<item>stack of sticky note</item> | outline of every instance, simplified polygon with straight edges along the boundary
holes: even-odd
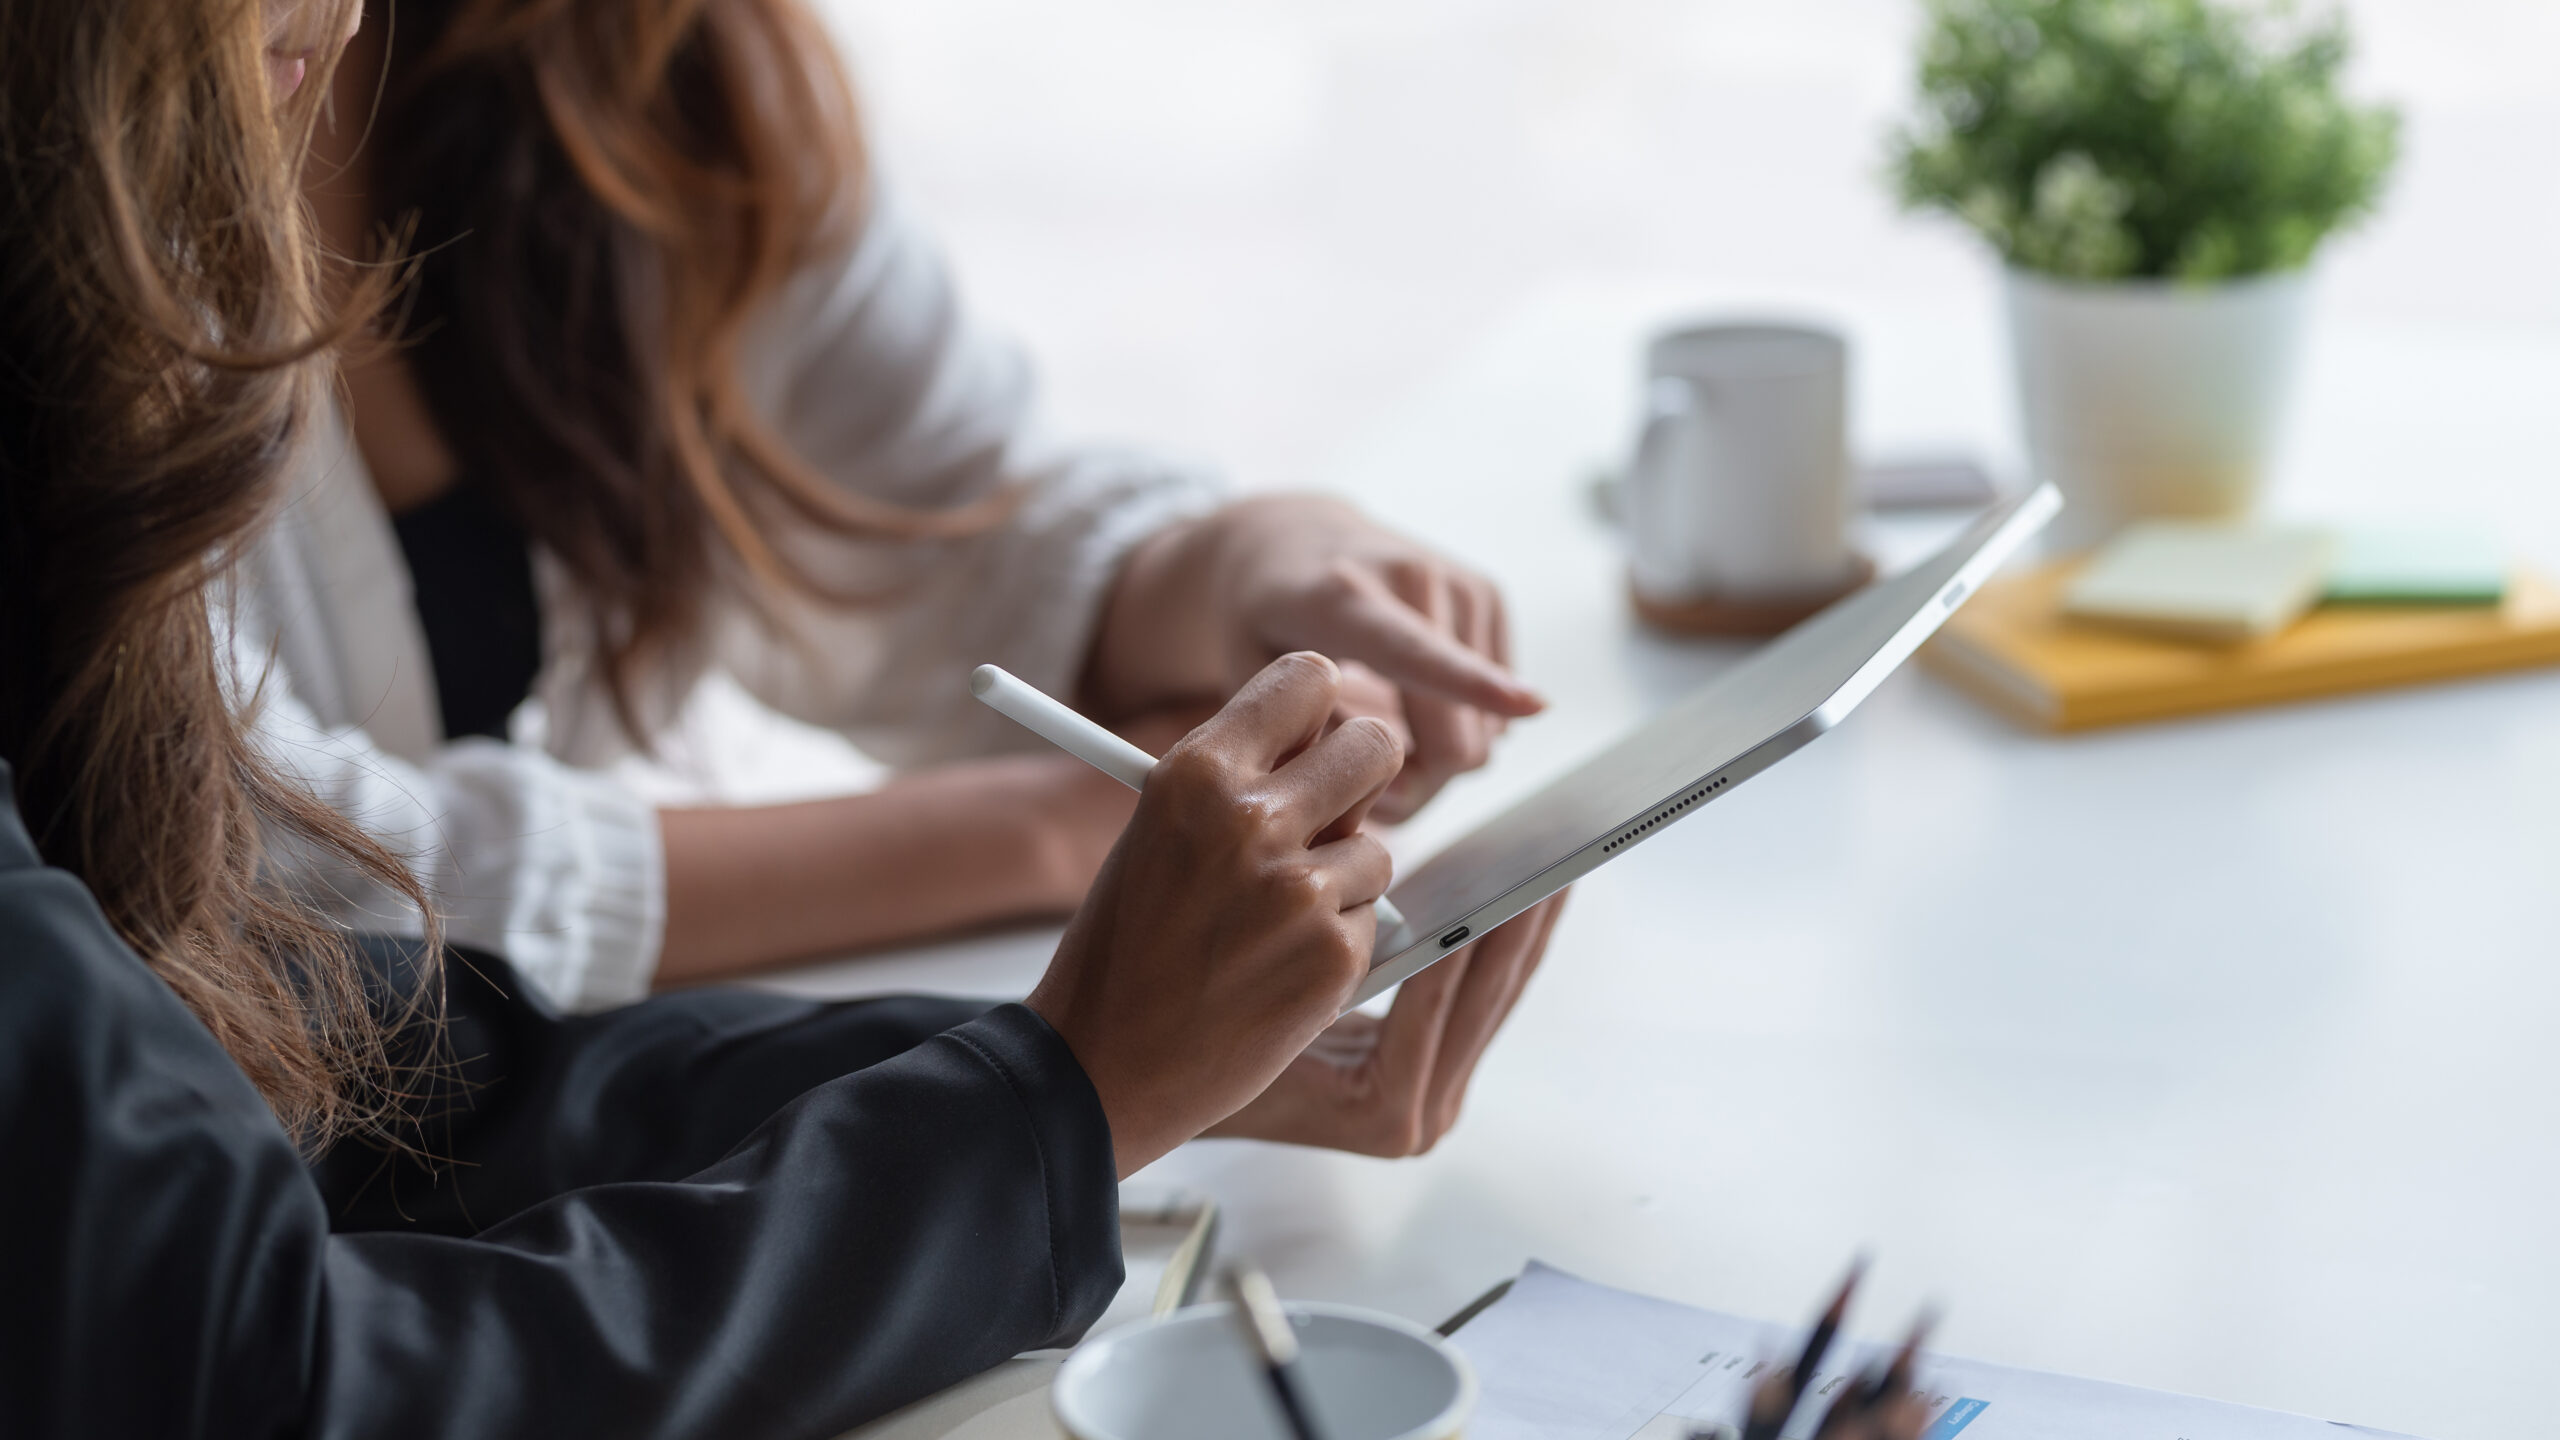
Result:
[[[2467,530],[2351,529],[2337,536],[2322,597],[2326,603],[2494,605],[2504,598],[2510,569],[2495,542],[2485,534]]]
[[[2509,566],[2488,538],[2452,531],[2322,529],[2153,522],[2132,527],[2095,555],[1996,580],[1951,619],[1928,652],[1937,667],[2014,712],[2051,729],[2083,728],[2560,662],[2560,591],[2535,574]]]
[[[2063,590],[2063,612],[2070,618],[2193,640],[2233,643],[2271,635],[2292,624],[2318,599],[2325,585],[2334,542],[2326,532],[2309,529],[2156,523],[2135,526],[2096,554]]]

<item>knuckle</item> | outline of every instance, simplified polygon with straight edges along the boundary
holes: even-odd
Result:
[[[1242,855],[1266,850],[1266,838],[1278,829],[1288,810],[1284,800],[1244,766],[1214,752],[1176,751],[1160,762],[1140,800],[1141,810],[1152,810],[1163,827],[1203,853]]]
[[[1365,975],[1370,957],[1371,945],[1362,941],[1358,935],[1341,926],[1335,926],[1329,956],[1338,972],[1337,978],[1346,986],[1354,984]]]
[[[1234,826],[1247,832],[1259,832],[1270,829],[1280,821],[1285,811],[1285,806],[1279,797],[1260,787],[1238,790],[1227,797],[1224,813]]]
[[[1343,843],[1348,847],[1346,852],[1349,864],[1357,868],[1360,873],[1389,873],[1392,867],[1392,856],[1381,839],[1366,831],[1346,838]]]
[[[1153,802],[1158,810],[1177,831],[1196,837],[1235,828],[1228,817],[1236,802],[1234,788],[1205,767],[1169,775],[1160,768],[1157,774],[1175,782],[1159,790],[1153,776],[1141,800],[1142,808]]]
[[[1232,765],[1214,745],[1186,740],[1168,750],[1148,777],[1150,790],[1155,789],[1158,781],[1168,782],[1165,788],[1178,793],[1195,793],[1203,791],[1223,791],[1228,788]]]
[[[1305,863],[1292,862],[1274,866],[1268,883],[1284,904],[1293,911],[1320,911],[1331,904],[1330,886],[1322,872]]]
[[[1311,948],[1309,975],[1324,996],[1334,999],[1347,995],[1367,972],[1371,948],[1362,942],[1343,924],[1327,923]]]

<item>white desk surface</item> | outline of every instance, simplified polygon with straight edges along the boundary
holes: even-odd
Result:
[[[2560,1430],[2560,1048],[2560,672],[2056,739],[2021,733],[1916,668],[1896,676],[1841,730],[1582,882],[1540,977],[1479,1073],[1466,1118],[1432,1156],[1402,1164],[1231,1142],[1188,1146],[1144,1177],[1211,1192],[1227,1210],[1222,1251],[1255,1255],[1287,1295],[1369,1304],[1433,1323],[1533,1255],[1604,1281],[1744,1314],[1799,1316],[1858,1246],[1877,1257],[1861,1321],[1880,1331],[1934,1298],[1947,1351],[2241,1401],[2448,1440],[2527,1440]],[[1330,478],[1377,512],[1489,570],[1510,593],[1520,666],[1556,702],[1400,841],[1417,853],[1731,662],[1736,647],[1651,639],[1624,612],[1614,537],[1591,511],[1585,479],[1624,444],[1638,334],[1662,316],[1730,308],[1678,284],[1591,283],[1537,296]],[[2318,328],[2274,507],[2292,514],[2480,516],[2546,564],[2560,558],[2560,337]],[[2016,468],[1997,313],[1970,296],[1933,310],[1831,297],[1749,310],[1832,315],[1856,337],[1858,441],[1867,454],[1952,444]],[[1053,936],[1032,933],[802,971],[778,983],[813,994],[914,987],[1019,994],[1037,974]],[[1945,524],[1899,521],[1868,536],[1889,561],[1928,544]],[[991,1391],[1037,1430],[1013,1376]]]

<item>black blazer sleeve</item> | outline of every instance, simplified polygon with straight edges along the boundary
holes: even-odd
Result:
[[[715,1163],[785,1105],[826,1082],[893,1058],[939,1034],[992,1014],[987,1002],[912,996],[847,1003],[817,1003],[735,989],[702,989],[663,995],[607,1012],[559,1016],[500,959],[457,949],[442,957],[442,1030],[413,1029],[398,1038],[408,1129],[399,1148],[351,1140],[314,1164],[334,1231],[386,1230],[468,1236],[566,1190],[625,1181],[682,1179]],[[419,986],[417,942],[365,936],[356,943],[380,1003],[397,1011]]]
[[[1120,1281],[1112,1154],[1097,1099],[1063,1042],[1027,1009],[1003,1006],[812,1089],[751,1124],[743,1098],[716,1117],[675,1116],[665,1145],[568,1144],[561,1179],[621,1171],[639,1176],[552,1190],[474,1234],[458,1223],[331,1235],[329,1207],[294,1146],[210,1035],[116,938],[73,878],[38,866],[11,807],[0,805],[0,1431],[12,1436],[827,1436],[1025,1349],[1069,1340],[1096,1316]],[[662,1176],[725,1124],[745,1125],[741,1138],[698,1169]],[[577,1108],[552,1099],[526,1107],[522,1136]],[[628,1094],[643,1064],[583,1093]]]

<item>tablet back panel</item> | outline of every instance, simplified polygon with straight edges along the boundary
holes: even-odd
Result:
[[[1978,585],[2060,508],[2059,496],[2048,486],[1994,508],[1929,560],[1843,600],[1791,630],[1642,727],[1456,841],[1394,885],[1389,892],[1408,924],[1381,935],[1372,970],[1352,1003],[1360,1003],[1559,889],[1782,758],[1838,722],[1913,652]]]

